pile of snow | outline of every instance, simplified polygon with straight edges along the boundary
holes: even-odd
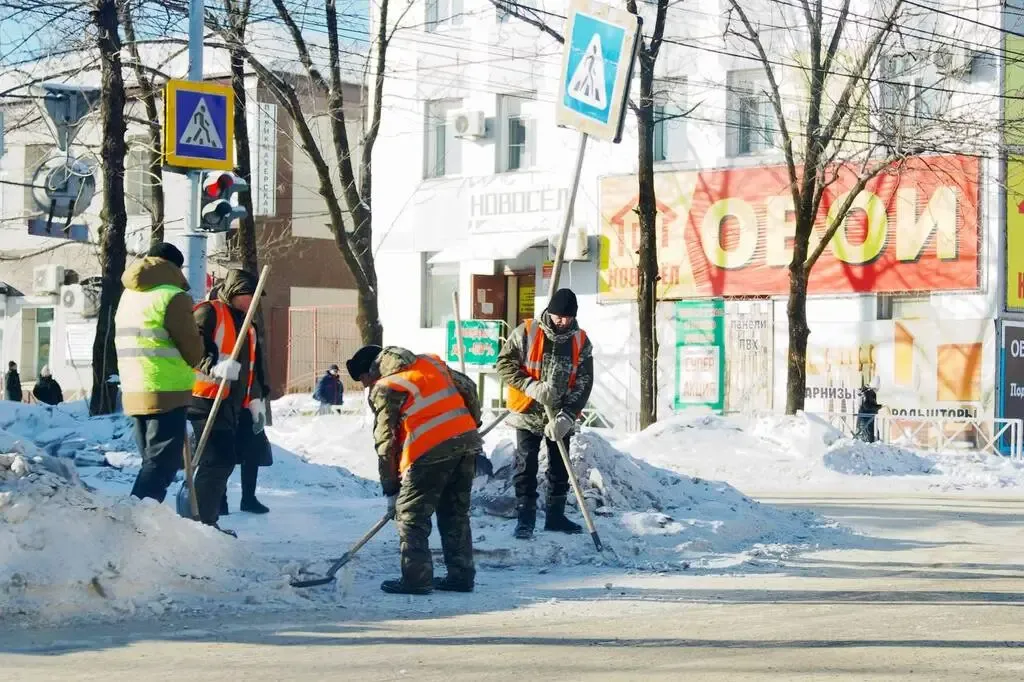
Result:
[[[497,522],[496,517],[514,517],[512,443],[502,443],[492,456],[495,472],[489,480],[478,479],[474,493],[476,549],[499,565],[541,565],[589,563],[664,570],[702,566],[735,564],[757,556],[785,554],[800,548],[832,547],[851,539],[845,531],[809,512],[786,510],[756,502],[727,483],[690,477],[652,465],[617,449],[596,431],[587,431],[574,438],[570,454],[576,474],[607,552],[598,555],[585,536],[571,536],[542,532],[543,516],[538,520],[538,534],[528,544],[511,538],[514,521]],[[543,503],[546,487],[542,473],[538,492]],[[541,451],[541,471],[546,470],[547,456]]]
[[[74,460],[79,466],[102,465],[108,451],[135,451],[135,445],[132,419],[121,414],[90,418],[80,402],[55,407],[0,401],[0,430],[34,445],[48,455]],[[0,452],[6,451],[0,441]]]
[[[903,448],[879,442],[871,443],[850,439],[842,439],[832,444],[823,456],[824,465],[829,469],[840,473],[863,476],[912,476],[937,474],[936,461]]]
[[[51,622],[77,617],[124,617],[138,612],[156,614],[217,603],[271,601],[289,596],[286,580],[273,567],[247,550],[244,546],[212,528],[181,519],[167,506],[130,499],[115,500],[82,488],[69,461],[42,455],[0,454],[0,621],[11,619]]]

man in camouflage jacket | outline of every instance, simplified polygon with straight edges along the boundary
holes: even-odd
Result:
[[[577,417],[586,405],[593,386],[592,344],[585,334],[580,348],[574,385],[570,387],[570,378],[574,365],[574,338],[580,331],[576,318],[578,307],[575,295],[570,289],[559,289],[554,295],[545,311],[532,324],[538,325],[542,334],[543,354],[539,380],[529,375],[526,366],[529,355],[526,322],[511,333],[499,355],[495,368],[502,381],[532,399],[532,403],[522,412],[513,411],[508,418],[508,424],[516,429],[516,472],[514,478],[518,516],[515,537],[528,540],[533,535],[536,517],[538,459],[542,441],[546,442],[548,457],[545,529],[569,533],[581,533],[581,527],[565,517],[565,505],[570,486],[557,441],[561,440],[568,449]],[[548,423],[545,407],[552,408],[556,416],[554,422]]]
[[[399,469],[402,450],[401,429],[403,406],[410,394],[379,380],[404,371],[417,361],[418,355],[399,347],[365,346],[346,362],[350,375],[370,389],[368,400],[375,417],[374,436],[382,488],[396,519],[400,540],[402,579],[382,582],[381,589],[389,593],[427,594],[433,589],[467,592],[473,591],[475,575],[469,514],[471,490],[477,454],[482,453],[482,440],[477,429],[452,437],[424,453],[400,476]],[[467,376],[449,367],[447,372],[477,428],[481,422],[481,411],[475,383]],[[434,578],[428,539],[431,531],[431,516],[435,511],[448,575],[442,579]]]

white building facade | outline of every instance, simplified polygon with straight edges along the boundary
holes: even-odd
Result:
[[[1005,285],[1006,200],[998,124],[1004,108],[1001,14],[998,7],[951,19],[948,8],[905,30],[900,49],[888,48],[860,102],[867,123],[851,136],[862,144],[889,144],[910,125],[921,131],[945,115],[945,138],[869,184],[811,276],[807,411],[853,413],[860,385],[878,384],[880,401],[897,415],[994,417],[1003,413],[1003,326],[1017,314],[1008,310]],[[422,28],[398,31],[390,50],[381,134],[375,153],[374,221],[385,342],[443,354],[456,289],[462,319],[497,319],[512,327],[545,308],[553,238],[564,206],[579,134],[554,126],[554,103],[560,89],[561,44],[483,0],[431,0],[411,10],[422,14]],[[761,63],[725,37],[729,2],[672,7],[657,70],[656,188],[659,205],[659,408],[661,414],[698,405],[724,411],[781,410],[785,406],[788,279],[793,218],[780,136]],[[639,405],[639,345],[635,297],[637,232],[635,119],[629,114],[621,144],[592,143],[587,151],[561,285],[571,287],[580,297],[579,321],[594,341],[597,381],[591,404],[613,424],[632,425]],[[783,96],[787,119],[801,120],[806,91],[795,69],[784,69]],[[800,40],[781,35],[770,58],[778,63],[800,64]],[[532,12],[560,32],[566,7],[545,2]],[[716,330],[693,342],[693,318],[712,314]],[[851,183],[840,178],[826,200],[826,209]],[[499,398],[493,378],[486,385],[488,404]],[[853,9],[866,18],[873,7],[864,2]],[[856,38],[873,26],[865,19]]]

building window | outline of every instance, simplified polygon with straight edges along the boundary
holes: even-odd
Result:
[[[758,70],[732,71],[728,74],[727,115],[729,150],[729,156],[755,155],[765,153],[775,147],[775,111],[767,91],[769,87],[763,74]]]
[[[499,110],[502,123],[499,168],[499,172],[523,170],[534,166],[534,146],[533,142],[535,121],[528,114],[533,98],[517,95],[500,95],[499,100]]]
[[[666,160],[666,122],[665,118],[666,114],[666,109],[664,105],[660,104],[655,104],[653,108],[654,127],[653,128],[653,161],[658,162]]]
[[[454,137],[455,131],[448,121],[449,113],[460,108],[463,100],[454,99],[427,101],[425,109],[425,118],[426,138],[424,168],[424,177],[433,178],[459,174],[461,170],[461,147],[460,140]]]
[[[52,331],[54,316],[54,308],[38,308],[36,311],[36,327],[35,370],[35,377],[39,377],[42,368],[50,364],[50,358]]]
[[[424,258],[424,280],[422,305],[422,326],[426,328],[439,328],[444,327],[449,319],[454,319],[453,300],[453,293],[459,286],[459,264],[453,263],[430,264],[429,260],[436,253],[425,253]]]
[[[463,0],[426,0],[425,11],[425,29],[431,32],[445,26],[458,26],[462,24],[463,6]]]
[[[126,213],[130,216],[138,216],[148,214],[153,204],[155,178],[149,173],[149,141],[145,138],[131,138],[128,143],[128,152],[125,165],[125,193]]]

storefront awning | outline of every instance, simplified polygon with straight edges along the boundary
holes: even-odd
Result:
[[[488,261],[513,260],[530,248],[547,242],[548,234],[541,232],[515,232],[474,234],[433,255],[428,262],[432,264],[443,263],[458,263],[466,261]]]

